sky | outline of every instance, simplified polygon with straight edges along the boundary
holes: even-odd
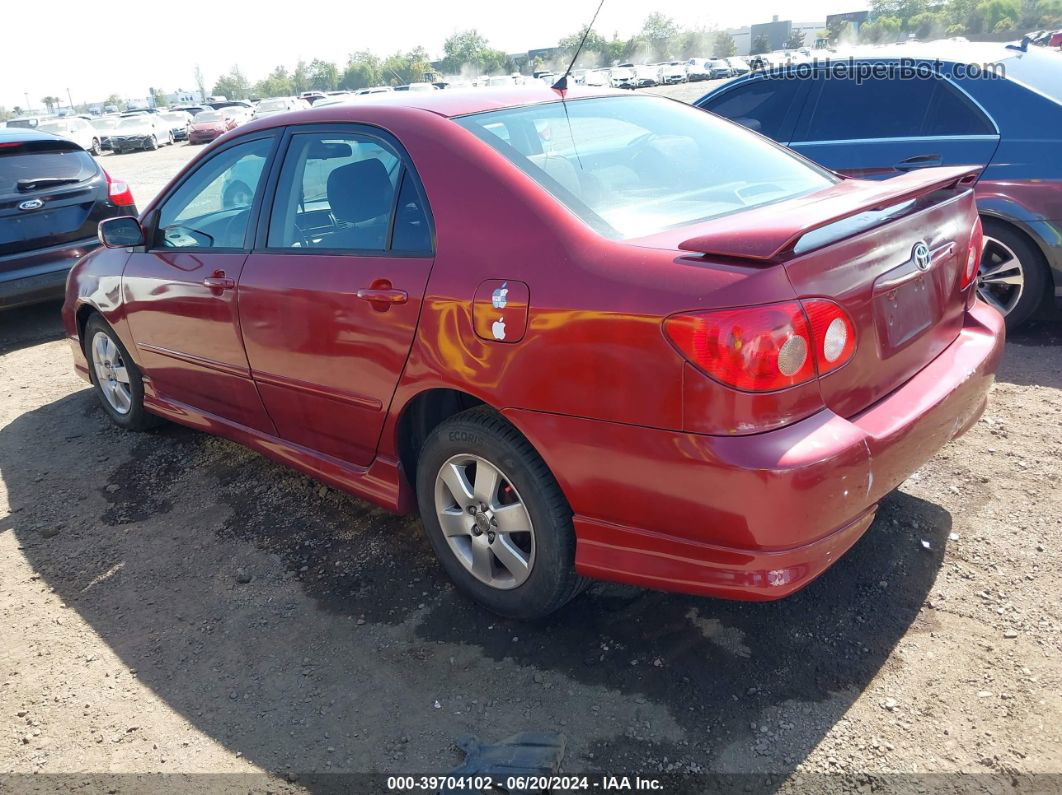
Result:
[[[0,107],[26,106],[26,93],[35,108],[46,94],[66,99],[68,88],[75,103],[99,101],[113,93],[130,98],[146,96],[151,85],[169,91],[194,88],[193,66],[200,64],[210,91],[214,80],[236,64],[253,83],[279,63],[291,68],[298,59],[324,58],[343,65],[350,52],[365,49],[384,55],[422,45],[434,58],[441,57],[443,41],[455,31],[475,28],[496,48],[509,52],[552,46],[562,37],[582,28],[592,16],[598,0],[539,0],[522,3],[488,0],[375,2],[367,0],[316,0],[312,3],[270,0],[216,0],[212,3],[85,4],[84,0],[51,0],[47,2],[7,2],[0,17]],[[685,27],[730,28],[770,20],[774,15],[797,22],[822,22],[827,14],[865,9],[867,0],[744,0],[740,3],[681,0],[663,7],[643,0],[606,0],[594,29],[609,39],[615,32],[623,39],[638,31],[645,17],[658,7]]]

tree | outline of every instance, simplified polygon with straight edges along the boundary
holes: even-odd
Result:
[[[49,113],[53,112],[54,108],[61,103],[61,98],[49,95],[48,96],[42,97],[40,101],[46,106]]]
[[[382,84],[379,59],[373,53],[366,51],[360,51],[351,54],[339,85],[343,89],[353,90]]]
[[[1017,24],[1013,21],[1021,17],[1021,9],[1017,0],[981,0],[976,7],[975,15],[979,22],[980,32],[1004,32],[1013,29]],[[1002,27],[1000,23],[1005,21],[1006,25]]]
[[[712,51],[713,51],[713,57],[719,57],[728,58],[736,55],[736,44],[731,34],[724,31],[720,31],[714,35]]]
[[[484,54],[490,49],[487,40],[474,29],[453,33],[445,41],[443,47],[445,55],[443,62],[444,69],[448,72],[459,74],[466,66],[478,72],[483,70]]]
[[[296,93],[293,89],[293,82],[285,66],[278,66],[265,78],[254,85],[254,93],[261,98],[289,96]]]
[[[654,12],[647,17],[643,23],[639,36],[647,45],[653,59],[670,59],[672,40],[679,36],[680,31],[673,19],[659,12]]]
[[[228,99],[235,99],[240,100],[247,99],[250,93],[250,86],[247,79],[236,65],[229,73],[219,78],[213,88],[213,95],[224,96]]]
[[[783,44],[783,49],[798,50],[804,46],[805,32],[797,29],[793,29]]]
[[[206,82],[200,66],[197,63],[194,68],[194,77],[198,92],[199,92],[199,101],[205,101],[207,96],[206,89]]]
[[[927,11],[930,4],[929,0],[871,0],[871,21],[875,21],[879,18],[884,17],[897,18],[903,27],[911,17]]]
[[[575,53],[586,31],[585,27],[563,38],[558,42],[558,46],[566,55],[570,59]],[[586,41],[582,49],[582,53],[602,53],[608,49],[608,42],[599,34],[591,30],[587,35]]]
[[[108,106],[112,106],[120,108],[123,104],[123,99],[118,95],[113,93],[108,96],[104,103],[105,107]]]
[[[871,22],[864,23],[861,27],[859,33],[862,41],[872,43],[887,43],[896,41],[901,29],[901,23],[899,19],[894,17],[882,17]]]
[[[947,26],[947,16],[942,12],[925,12],[912,16],[908,21],[908,30],[921,39],[927,39],[937,36],[944,31]]]
[[[310,88],[319,91],[331,91],[337,89],[340,81],[340,75],[336,65],[332,62],[314,59],[309,66],[309,74]]]
[[[310,71],[308,66],[304,60],[300,59],[297,63],[295,68],[291,76],[291,94],[300,94],[310,88]]]
[[[750,54],[754,55],[769,52],[770,48],[770,43],[768,37],[764,34],[758,34],[752,41],[750,50]]]

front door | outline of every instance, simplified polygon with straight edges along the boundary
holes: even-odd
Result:
[[[401,154],[397,144],[350,127],[331,127],[314,130],[303,128],[289,136],[272,203],[269,223],[259,233],[259,245],[249,256],[239,281],[239,315],[251,372],[279,435],[288,441],[360,466],[367,466],[374,457],[385,416],[412,343],[433,258],[433,240],[423,192],[407,158]]]
[[[161,397],[185,403],[201,411],[265,432],[274,432],[252,381],[241,337],[237,311],[236,286],[247,255],[252,230],[251,215],[263,186],[263,173],[277,137],[267,136],[234,144],[211,155],[172,191],[147,221],[148,244],[146,250],[130,255],[123,278],[125,303],[138,356],[155,392]]]

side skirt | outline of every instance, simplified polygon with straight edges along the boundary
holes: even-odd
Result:
[[[416,505],[411,490],[406,484],[397,460],[378,455],[368,467],[360,467],[200,410],[181,402],[151,394],[149,389],[144,398],[144,405],[150,411],[174,422],[237,442],[271,459],[308,475],[332,487],[369,501],[393,513],[410,514]]]

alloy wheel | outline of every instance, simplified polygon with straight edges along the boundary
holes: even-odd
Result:
[[[1019,258],[1011,248],[1000,240],[986,235],[984,239],[984,246],[977,279],[977,290],[979,297],[1006,315],[1016,307],[1023,294],[1025,280],[1024,269]]]
[[[128,414],[132,406],[132,396],[129,379],[129,374],[120,350],[111,338],[103,332],[97,332],[92,339],[91,347],[93,364],[99,387],[109,406],[119,415]]]
[[[436,474],[435,507],[443,535],[452,553],[471,574],[486,585],[503,590],[516,588],[526,581],[531,572],[535,557],[535,533],[527,508],[508,478],[497,466],[478,456],[463,454],[449,458]]]

